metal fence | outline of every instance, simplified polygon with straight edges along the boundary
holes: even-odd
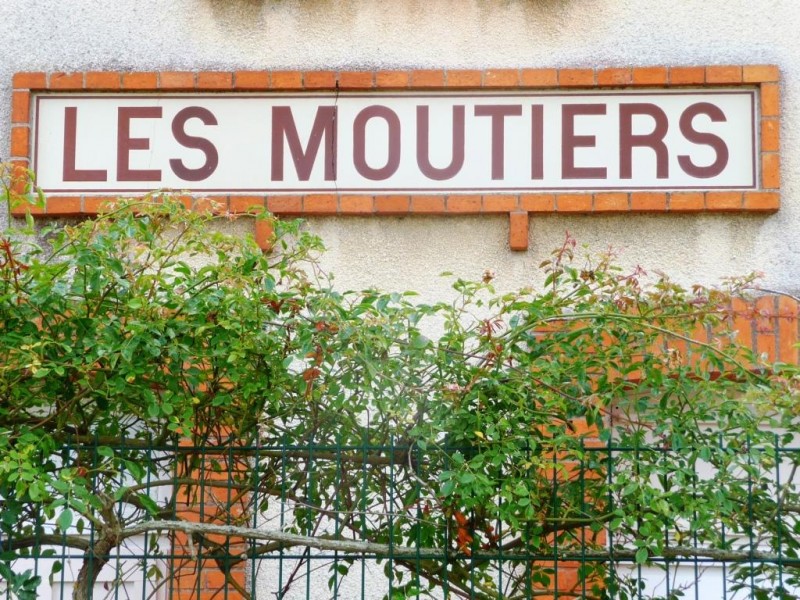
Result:
[[[800,452],[788,437],[775,435],[770,443],[723,439],[715,447],[635,447],[581,440],[575,455],[550,449],[548,461],[533,468],[529,489],[543,498],[515,502],[537,504],[528,522],[494,520],[492,506],[460,512],[455,490],[443,491],[441,471],[427,471],[434,463],[447,467],[470,449],[441,448],[438,456],[406,444],[370,445],[162,445],[133,441],[106,447],[99,441],[63,447],[59,468],[87,465],[77,484],[85,484],[97,502],[65,501],[75,515],[66,528],[58,510],[46,510],[54,492],[25,512],[3,506],[4,535],[0,540],[3,598],[246,599],[338,599],[463,598],[478,599],[566,598],[669,599],[800,598],[800,565],[796,541],[800,534],[797,470]],[[660,475],[638,468],[641,464],[671,465]],[[667,501],[681,497],[690,503],[679,511]],[[510,500],[498,491],[494,506]]]

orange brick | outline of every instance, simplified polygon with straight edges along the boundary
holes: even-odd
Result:
[[[49,80],[49,89],[59,89],[78,90],[83,89],[83,73],[51,73]]]
[[[339,87],[343,89],[371,89],[374,85],[374,75],[372,71],[345,71],[339,73],[338,78]]]
[[[715,65],[706,67],[706,83],[713,84],[734,84],[742,82],[742,67],[733,65]]]
[[[43,72],[18,72],[13,75],[12,83],[15,89],[45,89],[47,86],[47,75]]]
[[[761,152],[775,152],[779,150],[780,146],[780,138],[779,121],[775,119],[761,119]]]
[[[552,194],[525,194],[520,196],[520,209],[530,212],[555,212],[555,196]]]
[[[196,198],[194,202],[193,208],[196,212],[216,215],[225,214],[228,210],[228,201],[227,197],[223,196],[221,197],[206,197]]]
[[[157,89],[157,73],[151,72],[131,72],[122,74],[122,85],[123,89],[132,90],[130,89],[143,90],[153,90]]]
[[[227,579],[225,574],[221,571],[212,567],[204,569],[204,581],[206,586],[212,589],[217,589],[225,587],[227,584]]]
[[[45,207],[31,203],[23,202],[14,202],[10,209],[10,214],[15,217],[24,217],[28,214],[35,215],[41,215],[45,214]]]
[[[521,85],[525,87],[539,88],[546,87],[556,87],[558,84],[558,71],[555,69],[541,68],[530,68],[521,70]]]
[[[335,89],[336,85],[336,73],[333,71],[311,71],[303,73],[303,83],[305,88],[310,89]]]
[[[780,187],[780,162],[778,154],[762,154],[762,168],[761,172],[762,184],[761,188],[768,189],[776,189]]]
[[[710,341],[709,336],[709,330],[707,326],[701,322],[695,324],[692,332],[688,335],[692,340],[700,342],[705,343]]]
[[[302,89],[303,85],[302,77],[302,73],[297,71],[273,71],[271,74],[271,89],[290,90]]]
[[[446,73],[446,86],[454,88],[476,88],[481,86],[483,73],[479,70],[448,70]]]
[[[677,192],[670,194],[669,200],[669,210],[673,212],[695,212],[705,210],[705,198],[704,193],[698,192]]]
[[[411,197],[411,213],[445,213],[445,197],[432,195],[424,196],[415,195]]]
[[[557,212],[591,212],[592,206],[592,194],[557,194]]]
[[[737,332],[736,339],[737,343],[749,349],[753,350],[752,320],[751,322],[752,307],[748,302],[741,298],[733,298],[731,308],[733,315],[733,329]]]
[[[203,90],[228,90],[233,88],[233,74],[230,72],[201,72],[197,74],[197,88]]]
[[[489,213],[502,213],[514,211],[518,210],[518,197],[515,195],[499,195],[485,195],[483,198],[483,211]]]
[[[237,71],[234,75],[234,88],[245,90],[265,90],[270,88],[270,73],[266,71]]]
[[[30,181],[30,176],[28,170],[29,166],[27,158],[24,159],[11,161],[11,176],[10,174],[11,191],[16,194],[23,194],[27,193],[27,189]]]
[[[492,70],[486,70],[484,73],[483,83],[484,87],[517,87],[519,84],[519,70],[515,69],[494,69]]]
[[[181,203],[187,210],[191,210],[194,203],[194,198],[190,195],[178,195],[176,194],[171,197],[175,200]]]
[[[717,211],[737,211],[742,209],[743,203],[743,196],[741,192],[706,192],[706,205],[708,210]]]
[[[447,212],[452,213],[476,213],[480,212],[482,207],[481,196],[465,195],[452,195],[447,197],[446,208]]]
[[[409,76],[407,72],[403,71],[380,71],[376,73],[376,86],[379,88],[406,88],[409,84]]]
[[[666,211],[667,207],[667,197],[665,193],[653,192],[633,192],[631,195],[631,210],[635,211],[650,212],[654,211],[657,212]]]
[[[598,193],[594,195],[594,212],[626,212],[630,210],[628,194],[626,193]]]
[[[654,67],[638,67],[633,69],[633,85],[665,85],[667,82],[667,68],[658,66]]]
[[[628,68],[608,68],[599,71],[597,75],[598,85],[605,86],[622,86],[631,84],[633,81],[632,69]]]
[[[562,87],[590,87],[594,85],[595,77],[594,71],[591,69],[560,69],[558,72],[558,84]]]
[[[335,214],[337,211],[337,196],[330,194],[311,194],[305,196],[303,200],[303,212],[309,214]]]
[[[763,296],[756,299],[755,305],[756,317],[756,351],[759,355],[766,354],[766,360],[771,361],[775,360],[776,349],[776,338],[774,334],[776,330],[775,307],[775,297],[771,296]]]
[[[557,589],[560,591],[568,591],[576,589],[580,586],[577,567],[580,564],[575,561],[559,561],[557,566],[558,572],[558,582]]]
[[[524,251],[528,249],[529,239],[529,215],[527,212],[518,211],[509,213],[509,246],[512,251]]]
[[[235,214],[239,214],[251,212],[255,212],[265,207],[264,197],[260,196],[231,196],[229,202],[229,208],[231,213]]]
[[[440,87],[444,87],[444,70],[416,70],[412,71],[410,81],[411,87],[417,88]]]
[[[117,197],[101,196],[90,196],[84,198],[83,214],[90,215],[95,215],[112,209],[117,200]]]
[[[793,299],[783,296],[778,296],[778,359],[782,362],[796,365],[798,362],[798,349],[797,345],[798,341],[798,303]]]
[[[268,212],[275,214],[289,214],[294,215],[302,213],[302,198],[298,196],[277,196],[268,198],[267,202]]]
[[[30,131],[28,127],[23,126],[13,127],[11,134],[11,145],[10,149],[12,157],[28,157],[30,149]]]
[[[191,90],[195,89],[195,72],[163,72],[159,73],[159,89],[168,90]]]
[[[257,244],[263,251],[268,251],[272,249],[274,241],[274,230],[272,222],[266,219],[256,219],[254,229],[254,237]]]
[[[577,419],[572,419],[571,422],[574,429],[575,435],[585,436],[589,435],[595,437],[599,435],[599,431],[595,425],[589,426],[585,418],[579,418]]]
[[[743,68],[742,78],[743,82],[748,83],[778,82],[779,78],[779,70],[777,66],[773,65],[745,65]]]
[[[121,75],[117,72],[87,72],[85,76],[85,86],[87,90],[119,90],[121,85]]]
[[[30,120],[30,93],[26,91],[14,91],[12,94],[12,110],[11,114],[12,118],[12,123],[28,123]]]
[[[241,594],[230,591],[226,591],[222,593],[218,590],[211,591],[201,592],[198,596],[195,591],[187,592],[185,600],[220,600],[221,598],[225,598],[225,600],[242,600]],[[217,541],[217,543],[221,543],[225,540],[223,539]],[[178,600],[182,600],[184,599],[175,599]],[[214,536],[210,536],[210,539]]]
[[[393,195],[389,196],[375,196],[375,208],[378,213],[391,214],[399,214],[408,213],[410,206],[410,200],[409,196],[398,196]]]
[[[28,170],[28,159],[17,159],[9,161],[10,167],[8,175],[8,184],[11,193],[20,196],[24,195],[30,192],[31,182],[31,176]],[[15,203],[20,198],[15,198]]]
[[[374,210],[374,206],[373,197],[364,195],[349,195],[340,197],[340,212],[346,214],[371,214]]]
[[[672,85],[695,85],[705,83],[705,67],[671,67],[669,70],[669,83]]]
[[[780,194],[775,192],[746,192],[744,198],[744,210],[771,212],[777,211],[780,207]]]
[[[47,205],[46,212],[48,215],[71,216],[81,215],[82,210],[81,209],[81,197],[66,197],[52,196],[47,198],[46,207]]]
[[[775,83],[767,83],[760,86],[761,100],[761,117],[770,117],[779,116],[780,105],[779,100],[779,85]]]

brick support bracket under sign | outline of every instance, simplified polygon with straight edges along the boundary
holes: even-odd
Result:
[[[381,97],[448,95],[468,104],[470,90],[494,98],[530,96],[546,103],[556,95],[581,94],[581,90],[618,97],[628,93],[633,96],[667,90],[677,96],[679,92],[722,95],[754,91],[752,113],[752,182],[747,185],[707,185],[699,178],[696,185],[630,187],[613,183],[593,189],[586,186],[540,185],[541,189],[519,187],[492,188],[493,182],[473,192],[467,187],[396,190],[344,188],[326,190],[190,191],[184,200],[190,207],[226,214],[244,214],[256,207],[265,208],[277,216],[384,216],[508,214],[510,249],[527,250],[530,215],[549,213],[598,214],[620,213],[777,212],[780,202],[780,117],[778,68],[770,65],[737,65],[733,66],[651,67],[597,69],[526,69],[369,71],[359,72],[309,71],[16,73],[13,78],[11,148],[12,164],[28,170],[36,165],[37,100],[72,94],[95,97],[150,97],[163,94],[178,97],[186,92],[220,99],[228,93],[250,93],[269,100],[274,93],[290,94],[293,99],[341,92],[366,99],[373,90],[386,93]],[[76,216],[96,214],[107,201],[137,193],[108,193],[95,189],[48,191],[46,206],[17,206],[13,215]],[[571,142],[571,158],[562,153],[560,177],[572,180],[593,169],[575,165],[569,175],[563,165],[584,162],[595,138],[581,129],[599,112],[570,111],[571,125],[558,133]],[[693,126],[691,114],[667,125],[671,133],[678,128],[700,153],[711,147],[721,156],[708,123],[726,121],[725,115],[706,110]],[[628,153],[659,154],[659,140],[643,129],[633,132],[633,119],[652,117],[657,131],[658,115],[646,112],[628,117]],[[497,109],[498,100],[492,107],[468,108],[469,117],[494,136],[506,117],[521,114]],[[534,111],[521,118],[533,119],[524,132],[545,129],[550,117]],[[700,173],[709,170],[708,153],[682,159]],[[127,132],[134,156],[148,146],[135,133]],[[618,149],[619,163],[611,163],[610,171],[623,177],[623,152]],[[257,231],[259,243],[268,246],[269,230],[262,224]],[[530,168],[532,178],[544,180],[542,161]],[[550,152],[549,140],[540,133],[539,149]],[[197,137],[188,137],[187,147],[197,149]],[[509,136],[515,135],[512,126],[523,121],[508,121]],[[428,170],[442,172],[448,169],[431,167],[427,156]],[[364,167],[374,174],[382,169]],[[62,137],[66,148],[67,125]],[[516,160],[508,151],[505,160]],[[455,131],[455,109],[451,131]]]

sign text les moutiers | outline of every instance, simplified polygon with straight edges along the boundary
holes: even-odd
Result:
[[[424,192],[637,189],[755,189],[755,90],[699,90],[593,93],[466,93],[247,95],[38,95],[35,99],[34,166],[40,186],[48,193],[129,193],[168,188],[220,193],[385,192]]]

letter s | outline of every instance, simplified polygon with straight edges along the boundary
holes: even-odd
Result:
[[[678,155],[678,163],[685,173],[693,177],[702,178],[711,178],[720,174],[726,168],[729,158],[729,150],[724,141],[716,135],[705,132],[699,132],[693,128],[693,120],[697,115],[702,114],[709,116],[712,122],[725,122],[726,118],[722,110],[716,105],[706,102],[699,102],[688,107],[680,117],[680,130],[684,137],[692,143],[710,146],[716,152],[716,158],[713,163],[707,166],[696,166],[688,155]]]
[[[170,165],[173,171],[177,176],[186,181],[201,181],[207,179],[216,170],[219,160],[218,152],[215,146],[206,138],[188,135],[185,131],[186,122],[193,118],[198,118],[206,125],[218,125],[217,121],[214,115],[208,109],[197,106],[190,106],[178,112],[172,122],[172,132],[175,140],[183,146],[189,148],[197,149],[203,152],[206,158],[205,162],[201,167],[194,169],[186,167],[181,159],[170,159]]]

